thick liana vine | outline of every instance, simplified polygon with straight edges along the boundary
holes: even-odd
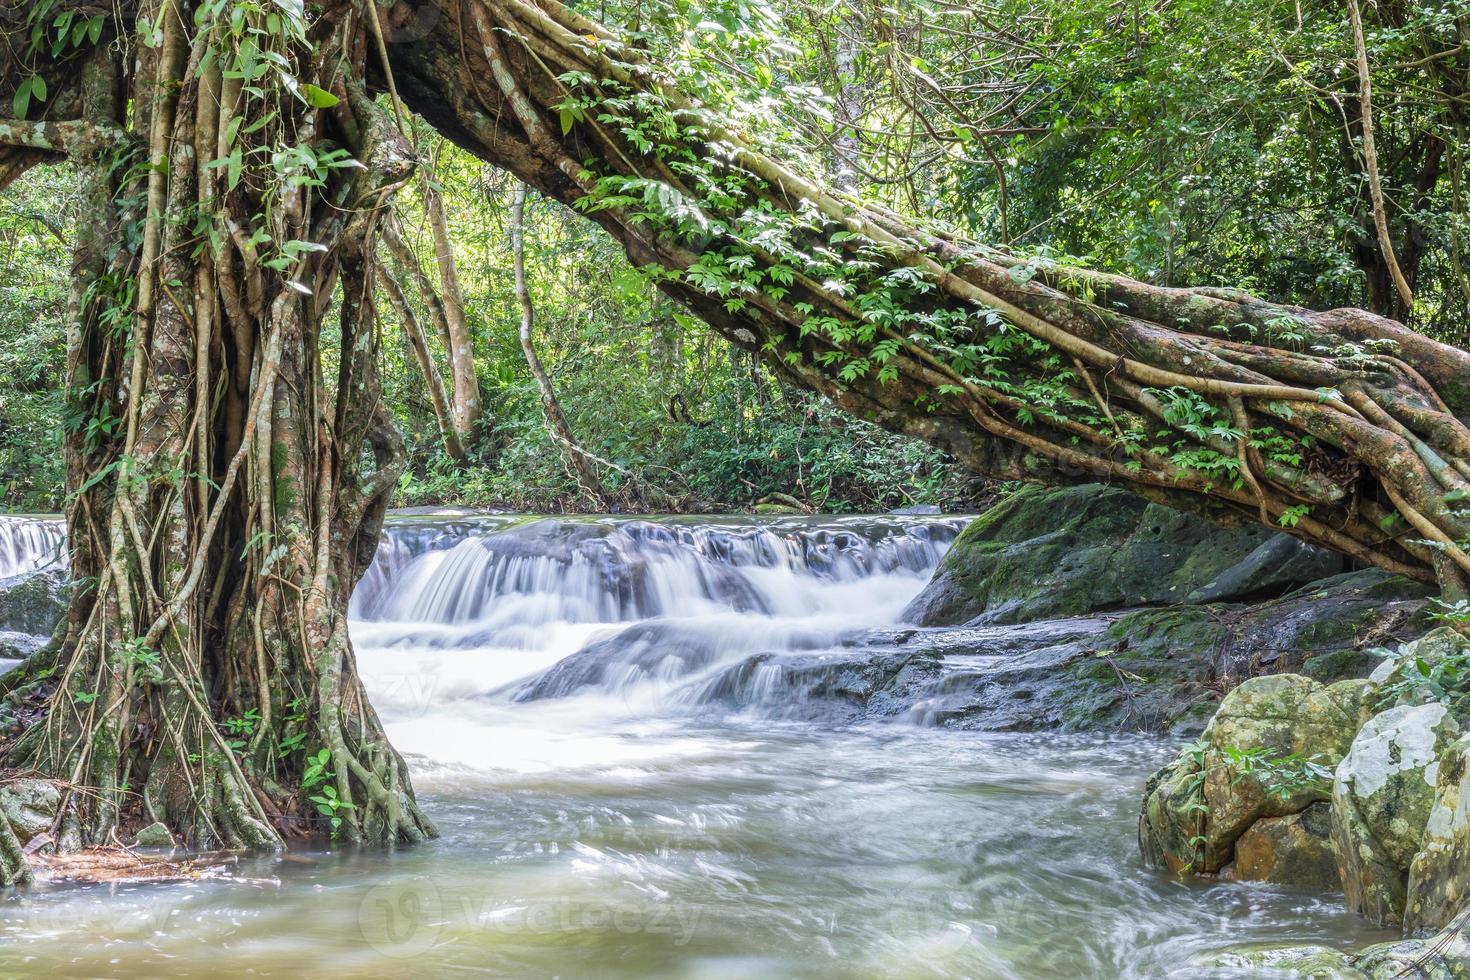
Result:
[[[727,106],[703,102],[651,52],[552,0],[445,0],[430,39],[400,48],[393,65],[403,97],[462,146],[588,214],[613,233],[648,275],[737,343],[760,352],[778,371],[860,415],[940,444],[977,469],[997,476],[1052,482],[1108,479],[1227,520],[1260,520],[1379,567],[1460,590],[1470,569],[1470,383],[1470,355],[1360,310],[1317,312],[1270,304],[1236,291],[1164,289],[1034,256],[1011,255],[831,188],[804,166],[788,163],[748,115],[737,128],[724,122]]]
[[[381,400],[373,304],[378,226],[394,193],[414,172],[408,145],[361,84],[368,37],[362,5],[349,2],[306,9],[290,0],[160,0],[141,6],[97,36],[77,82],[82,123],[113,135],[86,154],[60,146],[86,169],[89,220],[76,247],[68,371],[69,540],[76,595],[64,630],[5,682],[42,711],[35,723],[4,749],[4,763],[55,779],[67,788],[53,844],[63,850],[111,843],[131,827],[159,820],[194,847],[274,847],[293,836],[317,834],[384,843],[418,840],[434,831],[415,805],[406,769],[386,738],[361,686],[346,627],[346,599],[373,555],[387,500],[401,470],[401,444]],[[9,861],[6,878],[25,873]]]

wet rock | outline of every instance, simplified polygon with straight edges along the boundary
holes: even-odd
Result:
[[[865,658],[885,666],[903,662],[897,655],[924,651],[934,657],[935,669],[923,673],[924,682],[888,686],[880,698],[826,699],[825,687],[806,683],[823,662],[818,656],[792,668],[789,677],[798,683],[782,696],[793,700],[815,691],[837,718],[868,717],[903,715],[920,724],[989,731],[1158,731],[1197,736],[1219,706],[1219,675],[1261,670],[1260,659],[1270,657],[1270,667],[1284,668],[1341,643],[1370,643],[1422,601],[1397,602],[1373,595],[1383,584],[1383,575],[1365,572],[1257,607],[1190,606],[1028,623],[882,631],[867,630],[839,640],[844,661]],[[645,680],[680,663],[691,672],[715,665],[724,655],[710,649],[714,638],[685,632],[666,624],[643,624],[560,663],[519,696],[541,698],[592,684],[620,684],[618,671],[635,662]],[[784,683],[782,669],[789,658],[762,652],[760,665],[741,661],[716,674],[708,703],[760,705],[745,689],[761,680],[769,686]],[[1364,708],[1371,685],[1362,680],[1332,690],[1344,713],[1362,721],[1372,713]],[[763,711],[820,718],[821,708],[790,708],[772,692]],[[814,652],[827,640],[817,637],[809,647]],[[801,640],[791,646],[801,655]]]
[[[134,846],[161,847],[175,847],[175,841],[172,834],[163,822],[155,822],[141,829],[135,834],[133,841]]]
[[[929,689],[941,671],[938,659],[931,651],[856,651],[793,657],[765,654],[753,657],[714,678],[698,692],[693,701],[701,705],[717,705],[723,710],[758,707],[762,716],[788,721],[817,721],[827,724],[850,724],[869,719],[888,718],[908,710],[921,691]]]
[[[1233,863],[1227,868],[1228,876],[1234,879],[1308,888],[1320,893],[1335,891],[1340,886],[1336,858],[1331,842],[1330,804],[1317,801],[1299,813],[1281,817],[1260,819],[1250,826],[1235,843]]]
[[[1363,726],[1336,770],[1332,800],[1332,832],[1348,907],[1381,924],[1402,922],[1404,915],[1409,867],[1420,847],[1436,793],[1440,755],[1460,735],[1460,727],[1442,703],[1395,707],[1374,717]]]
[[[9,781],[0,787],[0,813],[8,823],[18,839],[23,843],[40,834],[49,830],[55,819],[60,802],[60,794],[55,784],[47,780],[27,778]]]
[[[1223,528],[1205,519],[1149,502],[1127,491],[1097,484],[1050,490],[1028,489],[1007,498],[968,526],[921,594],[905,610],[904,619],[922,625],[955,625],[980,618],[987,622],[1010,623],[1083,614],[1098,610],[1164,603],[1219,601],[1273,595],[1342,570],[1341,558],[1275,534],[1263,526]]]
[[[1436,935],[1371,946],[1350,960],[1351,966],[1362,976],[1375,980],[1470,980],[1470,909],[1466,909]]]
[[[1443,927],[1470,896],[1470,734],[1448,747],[1439,757],[1435,793],[1418,852],[1411,863],[1404,920],[1406,931],[1413,933]]]
[[[17,661],[28,657],[46,643],[47,637],[10,631],[0,631],[0,661]]]
[[[1208,955],[1197,960],[1195,964],[1204,975],[1212,976],[1221,971],[1229,971],[1230,975],[1290,977],[1300,980],[1370,980],[1352,965],[1349,954],[1329,947],[1313,945],[1288,947],[1246,948]]]
[[[1312,980],[1470,980],[1470,909],[1466,911],[1437,935],[1378,944],[1354,954],[1318,945],[1269,948],[1244,948],[1202,958],[1196,964],[1204,975],[1216,975],[1215,971],[1228,971],[1232,975],[1308,978]]]
[[[713,632],[677,623],[658,621],[631,626],[606,639],[591,644],[516,689],[512,699],[519,702],[565,697],[594,688],[611,693],[657,680],[674,681],[709,667],[724,654],[725,637]]]
[[[67,582],[64,570],[54,568],[43,571],[0,579],[0,631],[48,638],[67,611]]]

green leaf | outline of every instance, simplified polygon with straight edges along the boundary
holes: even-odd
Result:
[[[560,119],[562,134],[564,136],[570,133],[575,122],[575,118],[571,110],[563,107],[560,111]]]
[[[17,86],[12,102],[13,114],[17,119],[24,119],[27,114],[31,97],[31,88],[34,81],[34,77],[23,81]]]
[[[339,104],[339,98],[332,93],[310,83],[301,85],[301,93],[308,103],[315,108],[322,109],[330,108]]]
[[[241,147],[235,146],[226,161],[228,189],[234,190],[238,184],[243,168],[243,159]]]

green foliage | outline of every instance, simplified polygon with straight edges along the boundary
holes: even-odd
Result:
[[[605,467],[601,478],[618,507],[636,509],[674,505],[693,510],[740,508],[774,492],[787,493],[834,512],[882,510],[915,503],[938,503],[949,471],[940,453],[926,445],[847,418],[823,400],[780,381],[750,355],[734,348],[657,291],[658,271],[633,269],[608,236],[559,205],[535,200],[527,209],[527,262],[536,315],[535,343],[581,445],[625,471]],[[490,426],[483,449],[488,464],[460,469],[443,453],[417,365],[403,341],[388,343],[384,386],[412,448],[412,462],[399,487],[405,505],[444,503],[557,511],[589,507],[545,425],[539,392],[520,352],[505,225],[512,188],[507,179],[445,147],[438,154],[437,179],[451,205],[448,212]],[[717,288],[744,268],[711,253],[696,272]],[[430,269],[428,230],[410,227],[409,233]],[[417,214],[411,198],[402,210]]]
[[[1374,651],[1390,659],[1397,669],[1397,680],[1380,688],[1378,694],[1378,708],[1382,710],[1400,703],[1419,704],[1437,701],[1444,703],[1453,714],[1463,719],[1470,719],[1470,639],[1442,658],[1432,660],[1415,654],[1381,649]],[[1455,603],[1438,603],[1439,607],[1432,615],[1450,624],[1462,625],[1470,621],[1470,603],[1463,600]]]
[[[68,288],[69,250],[75,195],[71,168],[41,168],[0,194],[0,471],[0,508],[42,511],[56,510],[61,503],[63,476],[60,423],[63,418],[64,322]]]
[[[1232,773],[1232,784],[1236,785],[1248,778],[1253,778],[1268,796],[1275,796],[1284,801],[1306,790],[1316,789],[1325,791],[1331,784],[1332,770],[1320,762],[1321,756],[1305,757],[1298,753],[1279,755],[1260,745],[1245,749],[1229,746],[1223,748],[1224,762]]]
[[[330,768],[331,754],[329,749],[323,748],[314,754],[307,757],[302,779],[302,795],[313,805],[320,816],[326,819],[334,836],[343,823],[341,812],[352,808],[352,804],[340,798],[332,782],[337,776]]]
[[[946,222],[1019,255],[1012,281],[1041,280],[1094,303],[1090,282],[1067,280],[1058,263],[1116,271],[1154,282],[1220,284],[1311,307],[1380,302],[1358,152],[1342,128],[1350,43],[1341,9],[1262,0],[1123,8],[1107,1],[1004,0],[980,13],[965,4],[813,5],[782,0],[614,0],[594,13],[620,26],[743,139],[815,174],[832,167],[835,99],[857,93],[864,194],[907,216]],[[580,441],[608,462],[602,476],[617,507],[733,508],[781,491],[835,512],[939,501],[952,483],[942,453],[842,417],[824,401],[796,391],[661,296],[659,283],[691,285],[736,312],[754,303],[793,303],[830,376],[898,383],[897,353],[917,343],[972,384],[1012,401],[1017,426],[1081,421],[1133,459],[1152,453],[1205,480],[1239,486],[1238,439],[1275,464],[1303,469],[1313,445],[1267,425],[1239,434],[1227,412],[1182,389],[1154,390],[1169,428],[1112,420],[1085,393],[1072,363],[990,310],[934,304],[934,283],[853,231],[811,245],[812,213],[786,213],[765,181],[698,148],[705,124],[672,111],[663,98],[581,70],[561,75],[560,129],[614,131],[680,183],[587,171],[595,191],[578,205],[591,216],[613,208],[697,255],[686,271],[633,270],[608,236],[559,206],[533,203],[527,244],[539,349]],[[519,354],[505,231],[508,181],[420,133],[446,199],[489,426],[474,465],[461,469],[445,459],[416,362],[385,318],[385,394],[413,452],[399,500],[558,510],[589,506],[543,424],[538,392]],[[1381,152],[1404,261],[1417,263],[1415,326],[1462,340],[1470,288],[1454,247],[1470,239],[1463,192],[1463,116],[1444,72],[1463,71],[1463,11],[1387,3],[1369,13]],[[52,510],[62,503],[61,433],[79,433],[87,450],[106,445],[121,424],[93,378],[80,384],[72,405],[60,401],[71,175],[38,169],[0,198],[0,506]],[[283,193],[322,186],[351,161],[344,148],[298,141],[279,114],[280,96],[328,109],[337,96],[295,78],[311,15],[297,3],[203,0],[193,17],[220,32],[209,52],[250,103],[222,133],[223,155],[207,163],[232,190],[259,192],[260,211],[244,235],[263,267],[290,276],[320,245],[272,238],[271,212]],[[37,0],[26,12],[32,50],[63,54],[99,41],[103,20],[53,0]],[[127,279],[91,284],[106,330],[126,332],[136,285]],[[1302,352],[1302,323],[1289,314],[1243,333],[1256,342]],[[37,115],[50,93],[36,74],[15,83],[13,112]],[[841,297],[853,314],[834,315],[797,302],[805,280]],[[839,29],[861,39],[852,65],[841,69],[831,54]],[[203,251],[222,230],[205,210],[191,216]],[[1318,353],[1361,364],[1387,352],[1366,347]],[[963,389],[947,383],[917,397],[927,410]],[[142,18],[135,35],[145,46],[161,43],[160,25]],[[118,170],[137,176],[147,161],[123,156]],[[1290,528],[1308,514],[1303,504],[1278,516]],[[430,266],[424,229],[409,231]],[[400,195],[406,215],[417,213],[412,189]]]

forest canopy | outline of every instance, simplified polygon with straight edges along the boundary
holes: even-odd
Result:
[[[1340,5],[1249,2],[1119,6],[1109,3],[941,5],[707,3],[602,5],[595,12],[676,59],[680,72],[777,131],[784,147],[840,170],[898,211],[929,216],[1025,254],[1089,265],[1156,283],[1231,286],[1304,307],[1356,306],[1400,314],[1376,236],[1363,164],[1351,25]],[[927,447],[851,420],[779,380],[652,289],[601,230],[562,207],[533,200],[529,212],[529,281],[538,313],[538,345],[574,429],[595,453],[640,477],[606,471],[624,507],[662,507],[636,486],[660,485],[687,508],[739,506],[784,491],[820,509],[867,509],[965,499],[968,483]],[[444,453],[413,353],[402,338],[384,345],[384,386],[412,452],[402,500],[578,510],[590,505],[547,434],[533,380],[518,347],[507,223],[514,183],[416,123],[416,139],[445,198],[486,409],[486,465],[464,472]],[[1373,71],[1376,135],[1394,247],[1415,287],[1413,327],[1461,343],[1470,317],[1464,166],[1464,11],[1409,4],[1371,7],[1364,33]],[[62,503],[60,429],[66,278],[78,205],[75,170],[39,167],[0,197],[4,271],[0,307],[6,343],[0,353],[0,501],[13,510],[49,510]],[[415,253],[431,269],[433,246],[415,186],[399,202]],[[403,4],[384,13],[408,45],[427,14]],[[42,5],[9,14],[39,24]],[[442,371],[446,352],[431,338]],[[426,317],[419,293],[407,298]]]

